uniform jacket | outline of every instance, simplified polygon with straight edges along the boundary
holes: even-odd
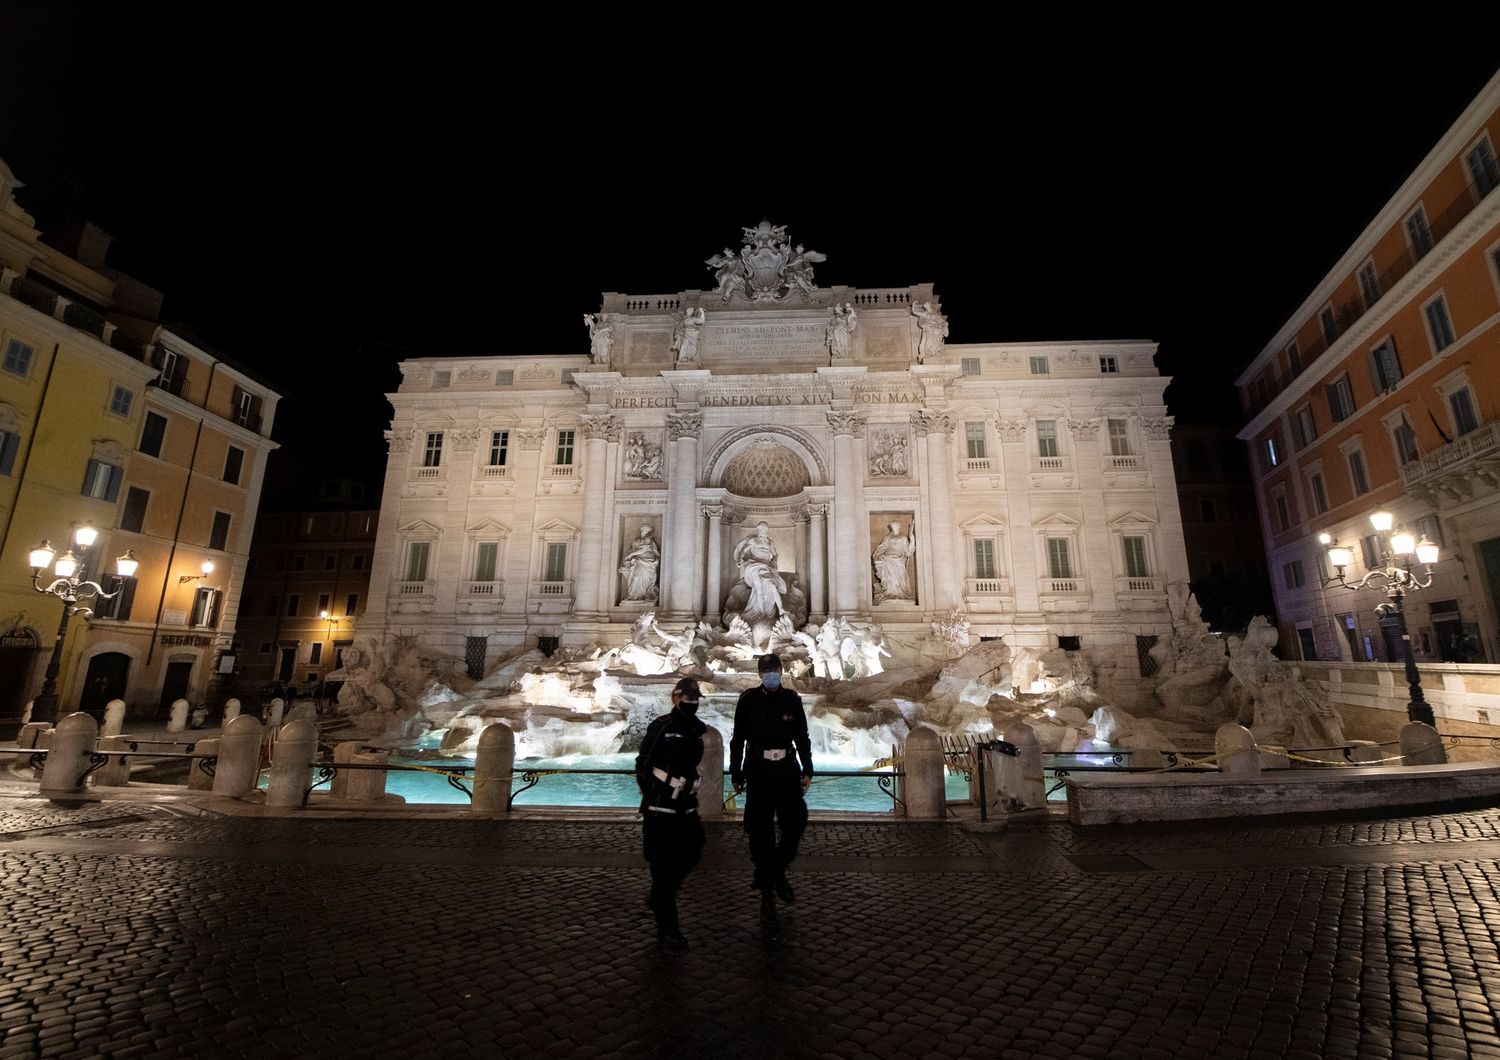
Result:
[[[730,767],[732,778],[737,783],[758,773],[795,770],[800,759],[802,775],[811,777],[814,773],[807,719],[800,696],[784,686],[774,691],[758,686],[742,692],[737,702],[730,748]],[[788,751],[787,756],[776,763],[765,759],[763,752],[778,749]]]
[[[706,730],[705,723],[674,709],[652,721],[644,735],[635,765],[636,776],[642,795],[641,812],[668,810],[676,813],[697,812],[698,767],[703,755],[702,735]],[[664,781],[656,775],[655,770],[663,771],[668,777]]]

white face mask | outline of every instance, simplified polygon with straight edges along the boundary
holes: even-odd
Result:
[[[777,690],[781,685],[781,680],[782,676],[780,672],[770,671],[761,675],[761,681],[763,686],[769,690]]]

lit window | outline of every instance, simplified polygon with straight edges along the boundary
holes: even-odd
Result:
[[[121,386],[114,386],[109,408],[112,413],[122,416],[128,417],[133,404],[133,392]]]
[[[1117,358],[1113,355],[1100,355],[1099,360],[1099,369],[1102,374],[1117,374],[1119,370]]]
[[[1264,462],[1267,469],[1273,468],[1279,465],[1279,452],[1276,437],[1272,435],[1264,439],[1264,446],[1263,450]]]
[[[16,339],[11,339],[7,345],[3,363],[3,371],[22,377],[28,376],[33,353],[32,347]]]

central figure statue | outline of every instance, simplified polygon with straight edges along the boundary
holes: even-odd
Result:
[[[755,533],[744,538],[735,547],[733,557],[740,570],[742,581],[750,591],[741,613],[745,620],[753,626],[758,622],[774,623],[784,609],[783,602],[788,586],[777,570],[778,554],[775,544],[769,536],[768,524],[760,521]]]

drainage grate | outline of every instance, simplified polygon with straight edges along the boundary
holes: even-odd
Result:
[[[1071,854],[1066,857],[1082,871],[1092,873],[1110,873],[1151,871],[1151,867],[1135,856],[1126,854],[1101,854],[1097,855],[1079,854]]]

